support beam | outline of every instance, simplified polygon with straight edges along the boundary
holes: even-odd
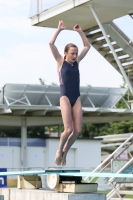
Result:
[[[133,88],[126,74],[120,61],[118,58],[116,53],[107,35],[101,22],[93,6],[91,5],[90,4],[90,8],[92,12],[94,17],[95,17],[95,19],[97,22],[106,40],[108,45],[109,45],[110,49],[111,50],[114,57],[117,63],[124,78],[132,94],[133,94]]]
[[[59,124],[58,127],[58,137],[60,137],[61,133],[61,124]]]
[[[4,109],[6,108],[1,109],[0,107],[0,114],[6,114],[11,113],[13,112],[9,109]]]
[[[26,117],[22,117],[21,120],[21,157],[20,155],[21,161],[21,167],[22,169],[26,168],[26,154],[27,140],[27,126]]]
[[[18,115],[17,116],[24,115],[26,114],[27,110],[28,109],[23,109],[25,110],[21,110],[13,111],[13,115],[16,115],[14,116]]]
[[[32,112],[32,115],[35,116],[44,116],[47,112],[47,110],[39,110],[41,111],[36,111]]]
[[[109,109],[110,112],[105,111],[108,109],[103,109],[103,111],[100,109],[96,108],[93,110],[94,109],[85,108],[87,109],[83,109],[83,124],[90,123],[107,123],[115,121],[130,120],[132,120],[133,118],[133,110],[129,109],[120,109],[120,111],[117,110],[119,109]],[[34,117],[36,116],[28,117],[26,115],[27,121],[27,127],[32,127],[54,125],[52,124],[57,125],[62,124],[62,118],[58,116],[50,117]],[[0,115],[0,128],[9,127],[13,127],[20,128],[22,125],[22,116],[12,116]]]

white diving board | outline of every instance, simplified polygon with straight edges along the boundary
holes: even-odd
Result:
[[[104,173],[94,172],[96,173],[90,172],[76,172],[75,170],[75,172],[71,170],[70,171],[68,170],[47,170],[43,171],[24,171],[8,172],[0,172],[0,176],[8,176],[25,175],[44,175],[53,174],[57,174],[61,176],[78,176],[85,177],[83,176],[94,177],[100,177],[117,178],[133,178],[133,174],[115,173]]]

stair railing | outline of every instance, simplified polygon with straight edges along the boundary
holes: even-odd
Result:
[[[120,190],[119,186],[116,186],[117,181],[115,181],[117,179],[115,178],[110,178],[108,181],[108,185],[111,185],[113,189],[113,190],[110,191],[107,195],[107,200],[111,199],[111,196],[114,195],[115,192],[121,200],[122,198],[119,193],[119,188]],[[133,163],[133,158],[131,158],[117,173],[118,174],[122,172],[129,166]],[[114,181],[116,182],[115,185],[113,183]],[[124,180],[122,183],[124,184]]]
[[[123,147],[133,138],[133,134],[123,143],[110,155],[97,167],[92,171],[93,173],[99,171],[97,170],[101,170],[98,172],[102,172],[106,167],[107,169],[107,167],[111,162],[112,159],[115,159],[123,152],[125,151],[125,149],[127,149],[133,142],[133,140],[128,146],[127,145],[123,151],[121,151],[119,155],[118,155],[114,158],[112,157]],[[88,176],[84,178],[84,182],[85,180],[86,182],[89,177]],[[87,182],[90,182],[96,177],[94,177]],[[108,164],[107,164],[105,165],[105,162],[106,164],[108,161]],[[105,166],[103,168],[103,166],[104,164]]]
[[[115,172],[118,174],[122,172],[133,163],[133,158],[131,158],[118,172]],[[110,185],[113,181],[114,183],[114,180],[117,178],[113,178],[113,177],[109,179],[108,182]]]

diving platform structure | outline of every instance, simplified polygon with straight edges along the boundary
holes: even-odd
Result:
[[[67,29],[72,30],[72,27],[76,24],[80,24],[90,43],[124,78],[132,94],[133,94],[133,44],[132,39],[127,37],[124,32],[112,21],[123,16],[127,15],[131,17],[133,16],[133,4],[132,0],[119,0],[115,1],[99,0],[55,0],[54,2],[50,2],[46,0],[37,1],[31,0],[31,7],[30,12],[31,24],[34,26],[46,27],[53,28],[57,28],[57,23],[60,19],[64,20]]]
[[[61,19],[65,21],[65,24],[70,31],[75,24],[81,24],[83,30],[92,46],[123,76],[132,94],[133,94],[133,46],[132,39],[128,38],[120,28],[116,26],[113,20],[123,16],[129,15],[131,18],[133,13],[133,0],[119,0],[115,1],[103,0],[57,0],[53,1],[45,0],[31,0],[31,6],[30,13],[31,23],[33,26],[37,26],[53,28],[57,28],[57,22]],[[48,125],[62,124],[60,112],[60,108],[57,102],[59,95],[58,86],[40,86],[20,85],[13,85],[7,84],[3,89],[3,91],[0,97],[0,126],[7,127],[21,127],[22,138],[21,145],[22,164],[24,160],[23,154],[26,144],[26,135],[27,127],[30,126]],[[116,109],[116,105],[119,100],[122,99],[127,90],[123,89],[117,89],[105,88],[81,87],[81,96],[83,115],[83,123],[100,123],[114,121],[131,120],[133,112],[125,101],[128,109]],[[121,176],[133,179],[132,174],[122,174],[123,171],[133,163],[133,157],[116,173],[109,174],[101,173],[108,165],[116,152],[118,150],[123,146],[127,149],[129,140],[132,144],[133,135],[125,141],[118,149],[100,164],[96,169],[89,173],[88,172],[82,173],[82,176],[87,176],[83,179],[86,180],[90,177],[94,176],[110,177],[109,181],[113,188],[113,190],[108,194],[107,199],[110,200],[122,199],[124,192],[120,189],[132,188],[132,183],[122,183],[121,186],[115,187],[113,184],[114,179]],[[48,194],[51,200],[57,198],[61,200],[63,196],[56,193],[55,196],[52,194]],[[77,199],[82,197],[72,196],[72,200]],[[88,198],[84,193],[84,198]],[[78,172],[76,176],[80,176]],[[100,195],[96,198],[99,199]],[[23,171],[21,175],[25,173]]]
[[[107,0],[57,0],[53,2],[49,2],[48,0],[36,1],[31,1],[30,17],[32,26],[38,26],[43,27],[56,28],[58,20],[63,20],[68,30],[72,30],[73,26],[76,24],[80,24],[84,32],[90,43],[112,66],[116,71],[122,75],[126,82],[132,95],[133,93],[133,45],[132,38],[130,38],[115,24],[114,20],[127,15],[133,19],[133,1],[129,0],[124,1],[124,0],[111,1]],[[113,178],[108,180],[113,189],[107,196],[107,200],[111,200],[124,199],[126,194],[132,194],[132,183],[123,183],[116,185],[118,182]],[[106,159],[96,168],[93,172],[103,171],[110,163],[113,158],[114,161],[114,153],[122,147],[127,147],[130,139],[132,140],[133,135],[132,135],[122,144]],[[123,171],[127,166],[132,165],[133,161],[132,154],[129,160],[118,172],[119,173]]]
[[[18,84],[6,84],[3,88],[3,90],[0,96],[0,105],[1,103],[0,112],[0,128],[15,127],[21,127],[21,148],[20,152],[21,166],[22,170],[27,167],[26,164],[26,158],[27,136],[27,127],[32,126],[58,125],[62,124],[59,102],[59,98],[60,94],[59,90],[59,86],[45,85],[40,85]],[[94,87],[88,86],[81,86],[80,89],[83,114],[83,123],[100,123],[113,121],[130,120],[132,119],[133,111],[124,99],[124,96],[128,89],[120,88]],[[109,175],[109,174],[100,173],[100,175],[98,170],[98,174],[92,172],[88,173],[83,173],[82,176],[96,176],[98,175],[104,177],[107,176],[114,176],[114,174]],[[116,106],[120,99],[124,101],[127,108],[123,109],[117,109]],[[27,172],[12,172],[17,174],[15,175],[23,175]],[[28,171],[27,174],[34,173],[40,173],[45,174],[45,171],[39,172],[32,172]],[[120,175],[116,175],[117,177]]]
[[[30,127],[57,125],[59,136],[60,134],[60,128],[62,124],[62,120],[60,106],[59,104],[60,92],[59,86],[51,85],[40,85],[18,84],[6,84],[0,94],[0,129],[21,128],[21,146],[20,150],[21,168],[27,168],[27,132],[27,128]],[[83,123],[104,123],[112,121],[131,120],[133,115],[133,111],[125,100],[124,96],[128,89],[122,88],[94,87],[88,86],[81,86],[80,89],[82,106],[83,116]],[[125,109],[120,109],[116,108],[117,103],[122,99],[125,103]]]

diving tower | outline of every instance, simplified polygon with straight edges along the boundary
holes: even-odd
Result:
[[[22,160],[21,165],[22,169],[26,167],[26,157],[27,135],[27,128],[29,127],[54,125],[58,125],[59,128],[58,131],[60,135],[60,126],[62,125],[62,121],[60,109],[59,102],[60,93],[59,86],[49,85],[40,85],[18,84],[6,84],[3,89],[0,95],[0,128],[5,129],[3,128],[21,127],[21,158]],[[83,116],[83,124],[88,123],[107,123],[111,121],[132,120],[133,111],[126,102],[123,98],[128,89],[122,88],[95,87],[87,86],[81,86],[80,89],[82,106]],[[116,108],[116,104],[121,100],[125,101],[127,108],[121,109]]]
[[[133,15],[133,1],[129,0],[124,1],[124,0],[111,1],[107,0],[57,0],[53,2],[46,0],[34,1],[36,0],[31,0],[31,6],[30,13],[31,23],[33,26],[37,26],[55,28],[57,27],[57,23],[60,19],[64,20],[66,26],[70,31],[75,24],[80,24],[90,43],[125,79],[132,94],[133,94],[133,43],[131,39],[127,37],[124,32],[112,21],[123,16],[129,15],[131,18]]]

